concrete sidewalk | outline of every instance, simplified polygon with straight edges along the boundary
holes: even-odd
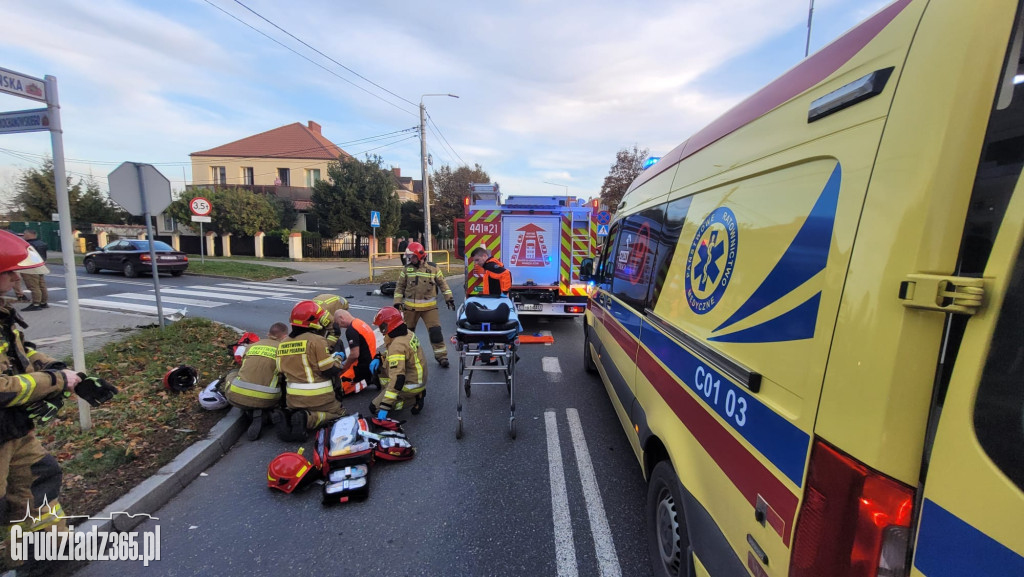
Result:
[[[72,355],[70,312],[66,305],[50,303],[48,308],[35,311],[23,311],[27,303],[13,303],[13,308],[17,309],[30,328],[24,330],[27,339],[37,345],[37,349],[57,359],[63,359]],[[121,339],[137,327],[153,325],[156,321],[155,317],[97,310],[80,309],[83,342],[86,353],[97,350],[109,342]]]

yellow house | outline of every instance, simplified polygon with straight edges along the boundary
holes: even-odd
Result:
[[[327,177],[327,163],[350,155],[322,135],[321,126],[310,120],[307,125],[293,123],[207,150],[191,153],[193,186],[270,186],[292,188],[312,188],[316,181]]]

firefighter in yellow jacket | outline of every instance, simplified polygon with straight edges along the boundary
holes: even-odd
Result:
[[[417,337],[405,323],[401,313],[393,307],[383,307],[375,316],[373,323],[384,334],[387,351],[386,366],[386,377],[381,377],[382,390],[371,403],[372,414],[380,418],[385,418],[389,412],[402,410],[406,405],[411,403],[411,414],[417,414],[422,410],[426,391],[427,371],[424,352]]]
[[[333,321],[327,312],[313,301],[301,301],[291,310],[290,321],[293,328],[288,337],[277,348],[277,369],[286,379],[286,403],[289,415],[276,411],[271,415],[283,441],[306,441],[308,429],[315,429],[334,419],[345,415],[333,380],[339,376],[343,358],[331,354],[328,341],[323,334]]]
[[[27,345],[18,326],[27,327],[15,309],[0,305],[0,526],[18,523],[24,531],[42,531],[54,526],[60,531],[68,530],[58,498],[62,479],[62,472],[57,460],[47,453],[34,433],[33,417],[39,405],[55,395],[61,396],[65,390],[73,391],[80,382],[80,376],[47,355],[37,352]],[[17,271],[42,266],[44,261],[24,240],[5,231],[0,231],[0,294],[7,292],[18,282]],[[20,563],[11,560],[9,547],[4,554],[9,565]]]
[[[266,337],[248,346],[242,359],[241,367],[227,375],[226,398],[230,404],[243,410],[251,420],[247,433],[249,440],[255,441],[259,438],[264,422],[269,416],[269,410],[280,406],[281,392],[277,363],[277,349],[281,342],[288,334],[288,326],[280,322],[272,325]]]
[[[438,313],[437,293],[442,293],[449,309],[455,310],[454,296],[439,268],[433,263],[427,261],[425,249],[420,243],[411,242],[406,249],[407,265],[401,273],[397,282],[394,297],[394,307],[404,312],[404,319],[410,330],[415,332],[418,321],[421,317],[428,328],[428,333],[435,359],[443,367],[448,367],[447,350],[444,340]]]
[[[331,345],[332,350],[339,350],[338,345],[342,329],[334,321],[335,313],[339,310],[349,310],[349,305],[347,299],[338,295],[323,293],[316,296],[311,300],[319,305],[331,315],[331,326],[327,328],[326,337]]]

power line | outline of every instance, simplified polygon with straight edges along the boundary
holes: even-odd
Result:
[[[397,94],[370,80],[322,52],[279,26],[251,8],[239,0],[235,0],[235,2],[258,17],[308,48],[349,72],[378,88],[413,106],[417,106],[417,104]]]
[[[447,140],[442,133],[438,125],[433,120],[427,112],[426,116],[428,120],[434,127],[444,142],[456,157],[458,157],[462,164],[468,166],[468,164],[462,158],[454,149]]]
[[[208,4],[249,28],[284,48],[308,61],[341,80],[394,107],[400,110],[416,117],[417,113],[405,109],[394,103],[338,74],[332,70],[290,47],[281,42],[213,3],[211,0],[203,0]]]

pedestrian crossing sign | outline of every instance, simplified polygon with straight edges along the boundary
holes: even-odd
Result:
[[[371,227],[380,227],[380,211],[371,211]]]
[[[609,225],[605,224],[600,224],[598,227],[597,231],[597,235],[600,236],[607,236],[609,232]]]

